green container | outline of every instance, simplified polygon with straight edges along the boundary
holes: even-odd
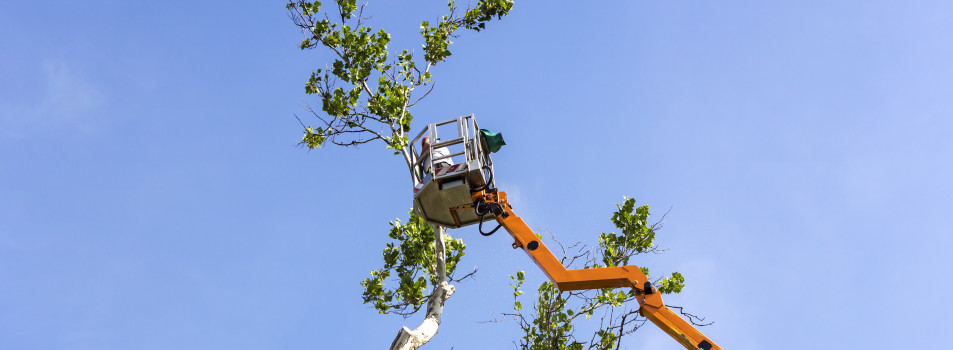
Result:
[[[486,129],[480,129],[480,133],[481,133],[488,148],[491,153],[496,153],[504,145],[506,145],[501,133],[497,133],[490,131]]]

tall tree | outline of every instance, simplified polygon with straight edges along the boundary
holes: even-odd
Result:
[[[334,59],[327,67],[313,71],[305,86],[305,93],[319,95],[321,102],[321,111],[306,107],[319,123],[316,127],[301,123],[305,130],[301,143],[312,150],[328,143],[341,146],[353,146],[380,140],[397,155],[401,155],[413,182],[413,167],[408,138],[413,117],[410,110],[430,91],[418,92],[418,88],[431,86],[431,68],[451,56],[450,45],[461,28],[480,32],[488,22],[506,16],[513,5],[512,0],[478,0],[474,6],[459,13],[454,0],[448,3],[448,13],[433,24],[424,20],[419,27],[424,46],[422,60],[406,49],[392,57],[389,50],[390,35],[383,29],[373,30],[364,14],[366,3],[359,6],[355,0],[336,0],[336,11],[322,11],[321,1],[292,0],[286,6],[291,18],[305,35],[299,46],[304,50],[322,47],[334,53]],[[456,289],[449,283],[455,263],[463,253],[463,243],[446,235],[443,227],[429,227],[413,215],[407,224],[393,223],[392,237],[400,241],[399,247],[389,246],[385,253],[385,266],[371,282],[365,281],[365,302],[373,301],[381,312],[407,313],[407,308],[419,309],[424,300],[422,292],[429,283],[434,289],[427,298],[426,318],[414,331],[404,326],[392,344],[391,349],[415,349],[427,342],[436,334],[442,315],[443,305]],[[401,284],[393,293],[384,293],[383,285],[374,283],[390,276],[388,266],[395,267]],[[417,274],[428,274],[427,279]]]
[[[372,29],[364,16],[365,4],[358,6],[356,0],[337,0],[335,11],[323,11],[320,1],[291,0],[286,6],[293,21],[305,34],[300,46],[303,50],[323,48],[333,53],[333,61],[324,68],[314,70],[305,85],[305,93],[319,95],[321,110],[306,106],[316,125],[305,125],[301,144],[313,150],[329,144],[348,147],[378,141],[402,158],[413,181],[413,167],[408,138],[413,118],[411,109],[432,90],[431,68],[451,56],[450,46],[461,28],[481,32],[489,21],[507,16],[514,3],[509,0],[480,0],[460,14],[453,0],[448,3],[448,13],[433,24],[424,20],[419,27],[424,46],[422,59],[403,49],[393,57],[389,50],[390,35],[385,31]],[[456,289],[450,282],[461,280],[453,275],[466,247],[462,240],[450,237],[441,226],[431,225],[412,213],[406,222],[392,221],[389,236],[393,241],[383,249],[383,266],[362,282],[364,302],[371,304],[380,312],[408,316],[416,313],[426,304],[425,320],[414,330],[402,327],[390,349],[415,349],[428,342],[438,331],[444,304]],[[633,301],[632,295],[608,289],[588,292],[559,292],[551,282],[539,286],[533,315],[526,317],[519,299],[524,273],[520,272],[513,276],[514,312],[508,314],[515,318],[525,334],[520,343],[527,349],[582,349],[586,343],[589,348],[608,349],[618,346],[622,337],[639,327],[637,309],[625,309],[624,303]],[[599,252],[583,251],[571,256],[563,248],[564,264],[571,265],[581,261],[585,267],[624,266],[633,255],[660,251],[653,245],[658,225],[648,225],[648,205],[636,207],[633,199],[626,198],[611,219],[621,233],[602,233],[599,238]],[[571,322],[581,316],[588,319],[599,310],[606,310],[599,327],[588,342],[578,341]],[[684,279],[676,272],[667,278],[655,280],[661,293],[677,293],[684,287]]]
[[[341,146],[352,146],[379,140],[403,158],[409,173],[413,173],[407,133],[411,131],[411,109],[430,92],[417,92],[418,87],[432,86],[431,68],[451,56],[450,46],[460,28],[478,31],[484,30],[487,22],[506,16],[514,3],[510,0],[479,0],[475,7],[466,9],[461,17],[453,0],[448,3],[449,12],[433,25],[424,20],[419,27],[423,42],[423,60],[414,57],[413,53],[405,49],[392,58],[388,49],[391,35],[382,29],[376,31],[367,25],[368,18],[363,16],[366,3],[358,7],[355,0],[336,0],[337,12],[332,14],[321,12],[321,1],[293,0],[286,5],[292,19],[305,35],[299,47],[304,50],[322,47],[330,50],[336,56],[330,65],[313,71],[305,87],[306,93],[319,95],[322,103],[321,113],[308,106],[308,111],[321,123],[317,126],[306,126],[302,144],[314,150],[329,142]]]

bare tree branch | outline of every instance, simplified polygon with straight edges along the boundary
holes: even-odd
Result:
[[[452,282],[459,282],[463,281],[468,278],[472,278],[475,274],[477,272],[477,268],[475,266],[473,270],[473,271],[465,275],[460,278],[455,278],[451,276],[448,276],[448,280]]]
[[[680,314],[687,317],[692,324],[696,326],[707,326],[711,325],[715,322],[713,321],[704,324],[705,318],[684,311],[683,308],[684,307],[669,305],[666,304],[666,306],[672,309],[678,309]]]

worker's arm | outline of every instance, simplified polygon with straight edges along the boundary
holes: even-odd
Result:
[[[638,266],[630,266],[567,270],[531,229],[512,210],[506,199],[505,192],[492,190],[473,193],[474,202],[495,214],[497,222],[511,234],[515,240],[513,248],[522,248],[560,290],[583,290],[607,288],[632,288],[640,304],[640,313],[682,344],[685,348],[707,350],[720,348],[677,314],[663,304],[661,296]]]

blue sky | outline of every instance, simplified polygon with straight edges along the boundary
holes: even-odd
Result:
[[[494,157],[499,188],[507,191],[519,214],[534,228],[550,231],[562,241],[594,244],[598,233],[611,230],[610,214],[625,195],[651,205],[657,217],[671,208],[657,242],[669,252],[632,261],[659,271],[681,271],[688,288],[665,300],[716,321],[703,331],[726,349],[867,348],[934,346],[953,325],[947,318],[953,265],[949,260],[953,161],[953,5],[943,1],[743,2],[632,2],[607,5],[518,2],[509,17],[478,34],[464,33],[451,48],[454,56],[434,69],[435,91],[415,110],[415,127],[474,112],[482,126],[503,132],[509,145]],[[293,116],[309,98],[302,89],[309,72],[327,63],[326,52],[297,50],[300,37],[279,2],[3,2],[0,7],[0,201],[0,349],[226,349],[384,348],[402,325],[417,326],[420,317],[381,316],[360,302],[360,280],[379,265],[389,220],[405,217],[412,200],[402,162],[377,144],[355,149],[330,148],[309,152],[295,147],[301,130]],[[462,269],[480,268],[475,280],[461,283],[445,311],[444,325],[428,349],[511,348],[518,335],[512,322],[483,323],[510,309],[508,275],[524,269],[535,283],[542,277],[526,256],[510,249],[506,234],[485,238],[468,228],[451,232],[469,244]],[[445,4],[370,3],[371,25],[393,33],[392,50],[419,48],[416,26],[441,14]],[[624,348],[680,349],[675,341],[647,326],[623,343]]]

